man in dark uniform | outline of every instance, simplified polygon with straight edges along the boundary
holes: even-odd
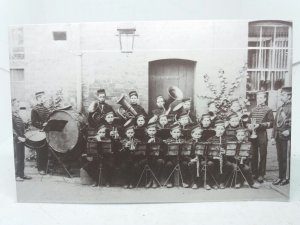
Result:
[[[40,91],[42,92],[38,92],[34,95],[36,96],[37,103],[33,108],[31,112],[31,122],[33,126],[39,129],[41,129],[46,126],[48,119],[49,119],[50,111],[45,105],[46,100],[45,91]],[[48,147],[49,147],[47,143],[45,143],[44,147],[42,147],[36,150],[37,154],[37,166],[38,170],[41,175],[45,175],[48,161]]]
[[[248,124],[248,129],[251,131],[256,130],[257,138],[251,139],[253,149],[252,170],[255,179],[260,183],[264,182],[264,177],[266,169],[267,147],[268,141],[267,132],[266,130],[273,127],[274,118],[272,110],[266,105],[266,92],[261,92],[257,92],[256,98],[257,102],[257,107],[253,108],[249,118],[252,122]],[[260,162],[258,159],[258,154],[260,157]]]
[[[108,112],[114,112],[112,106],[111,106],[105,102],[106,97],[106,93],[104,89],[99,89],[97,92],[97,96],[98,100],[92,102],[89,107],[88,110],[88,122],[90,127],[95,128],[97,129],[103,122],[104,115]]]
[[[292,91],[292,87],[283,87],[281,91],[281,96],[282,106],[278,108],[275,118],[272,135],[272,142],[274,145],[276,141],[277,156],[279,167],[279,178],[272,183],[275,185],[285,185],[289,183],[289,176],[287,176],[288,160],[290,155],[290,151],[291,129],[291,111],[292,113],[291,105]]]
[[[13,133],[14,149],[15,169],[15,177],[16,181],[24,181],[24,179],[31,179],[31,177],[25,175],[24,172],[25,149],[24,145],[25,141],[25,137],[24,135],[25,129],[25,125],[19,114],[19,103],[16,98],[12,99],[12,111]]]
[[[130,103],[133,108],[138,114],[142,114],[146,117],[147,117],[147,113],[145,111],[143,107],[138,104],[138,93],[136,91],[133,91],[129,92]]]

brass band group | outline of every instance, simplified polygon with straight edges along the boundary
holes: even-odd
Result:
[[[259,183],[263,183],[266,172],[266,166],[268,139],[267,129],[272,129],[272,141],[276,145],[279,168],[279,177],[272,183],[276,185],[284,185],[289,183],[288,161],[291,132],[291,87],[282,87],[280,97],[282,103],[275,115],[266,103],[267,97],[265,92],[259,91],[256,95],[257,104],[250,112],[243,110],[237,97],[230,100],[230,109],[227,113],[226,118],[219,116],[216,102],[210,101],[207,105],[207,113],[196,115],[192,107],[193,98],[184,98],[179,88],[172,86],[168,91],[171,98],[166,100],[162,95],[157,96],[155,109],[147,113],[139,103],[139,97],[137,91],[132,91],[118,100],[120,107],[115,111],[111,105],[106,103],[106,91],[102,89],[97,90],[97,100],[91,103],[88,109],[87,122],[81,152],[82,167],[94,181],[94,186],[113,186],[116,179],[126,188],[144,187],[150,188],[179,186],[196,189],[202,187],[208,190],[229,187],[239,188],[244,185],[254,188],[259,188]],[[24,145],[27,141],[25,124],[18,114],[19,109],[18,100],[12,99],[16,170],[16,181],[22,181],[31,177],[24,175]],[[31,110],[31,125],[39,129],[44,129],[49,123],[50,110],[44,105],[45,99],[45,93],[39,91],[36,95],[37,105]],[[47,173],[48,152],[50,147],[46,141],[43,146],[39,146],[37,150],[37,167],[41,176]]]

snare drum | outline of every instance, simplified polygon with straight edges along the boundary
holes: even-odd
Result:
[[[26,131],[24,135],[26,139],[25,144],[28,147],[32,149],[38,149],[44,147],[46,144],[46,136],[45,132],[44,132],[40,130],[34,129],[30,129],[32,130]]]

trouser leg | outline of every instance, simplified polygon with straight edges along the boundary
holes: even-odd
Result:
[[[253,152],[252,159],[251,163],[252,173],[254,176],[258,177],[258,145],[257,140],[253,140],[255,141],[252,141],[252,148]]]
[[[228,162],[229,161],[225,162],[222,169],[222,173],[220,173],[220,183],[221,183],[225,184],[226,180],[230,175],[233,171],[234,167],[234,163]]]
[[[188,164],[190,160],[187,158],[186,158],[182,160],[181,159],[180,166],[183,182],[189,184],[190,182],[190,172]]]
[[[165,178],[169,178],[168,183],[172,183],[173,185],[174,181],[174,174],[171,175],[172,170],[173,171],[175,164],[174,165],[174,160],[170,159],[172,158],[167,158],[166,161],[165,169],[167,177]]]
[[[24,175],[24,164],[25,152],[25,148],[23,143],[14,143],[14,147],[15,165],[15,173],[16,177],[23,177]]]
[[[208,160],[207,162],[206,171],[206,180],[207,184],[211,185],[209,186],[216,185],[218,181],[218,172],[216,168],[217,167],[216,162],[212,160]]]
[[[115,164],[113,156],[107,155],[109,156],[104,156],[103,161],[103,176],[107,184],[111,184],[112,183],[113,173],[114,175]]]
[[[286,179],[287,163],[287,159],[288,155],[287,150],[288,146],[288,142],[287,140],[283,140],[277,139],[276,142],[277,154],[279,169],[279,178],[282,179]]]
[[[45,171],[47,167],[48,159],[48,145],[45,146],[36,150],[37,152],[37,163],[38,171],[44,170]]]
[[[196,172],[197,168],[197,164],[195,163],[192,163],[188,164],[189,171],[191,182],[191,184],[196,184],[197,182],[197,170]]]
[[[260,158],[259,167],[259,176],[264,176],[266,172],[266,167],[267,151],[267,141],[266,141],[262,143],[261,143],[259,147]]]

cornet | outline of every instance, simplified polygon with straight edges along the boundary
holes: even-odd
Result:
[[[257,138],[256,130],[258,126],[257,122],[256,124],[256,119],[255,118],[251,118],[251,124],[250,128],[252,132],[251,136],[248,138],[255,139]]]

